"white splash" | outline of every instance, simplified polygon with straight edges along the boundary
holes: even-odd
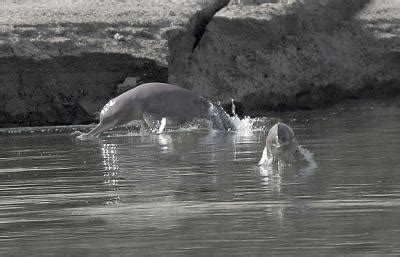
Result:
[[[314,154],[307,149],[299,145],[299,152],[302,156],[303,158],[308,164],[307,166],[301,169],[301,171],[310,172],[312,172],[317,166],[317,164],[314,159]]]
[[[257,130],[259,130],[253,125],[260,119],[256,118],[251,118],[248,116],[246,116],[242,119],[240,119],[237,115],[232,117],[231,118],[231,119],[236,128],[236,133],[244,135],[248,135],[253,134],[251,133]]]
[[[259,131],[263,131],[265,128],[262,126],[257,126],[257,123],[263,123],[261,119],[259,118],[251,118],[250,116],[246,116],[242,119],[240,119],[238,115],[236,113],[236,107],[234,103],[234,99],[231,99],[231,111],[233,115],[234,116],[230,117],[232,121],[236,128],[236,132],[240,135],[250,135],[253,133],[251,132]]]

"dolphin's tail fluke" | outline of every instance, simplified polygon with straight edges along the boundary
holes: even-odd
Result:
[[[215,105],[217,104],[210,103],[209,113],[210,119],[212,123],[214,129],[220,130],[231,131],[236,131],[236,127],[230,117],[223,109],[220,105]]]

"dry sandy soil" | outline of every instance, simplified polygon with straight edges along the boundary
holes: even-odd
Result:
[[[165,31],[173,28],[186,26],[194,13],[202,9],[209,2],[200,0],[194,1],[138,0],[54,0],[50,1],[42,0],[6,0],[1,2],[0,15],[0,45],[13,45],[15,49],[12,55],[30,55],[24,51],[31,52],[34,58],[45,58],[47,53],[43,51],[35,50],[35,44],[40,48],[54,44],[65,48],[64,51],[81,52],[81,48],[85,48],[85,52],[91,51],[102,52],[127,53],[137,56],[149,58],[161,63],[167,65],[167,40],[162,36]],[[26,41],[21,45],[19,49],[17,41]]]

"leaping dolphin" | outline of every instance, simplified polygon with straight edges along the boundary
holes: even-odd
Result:
[[[147,125],[160,133],[163,131],[167,118],[175,119],[181,121],[188,121],[195,118],[211,120],[213,128],[227,131],[236,129],[230,118],[220,106],[214,104],[207,99],[197,95],[186,89],[171,84],[163,83],[147,83],[138,86],[112,99],[102,108],[100,116],[100,122],[96,127],[86,134],[82,134],[79,136],[88,137],[93,137],[116,126],[125,124],[135,120],[139,120],[144,121]]]

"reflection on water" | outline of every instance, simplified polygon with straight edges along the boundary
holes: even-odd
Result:
[[[290,165],[274,168],[257,165],[265,144],[266,130],[276,122],[277,118],[248,119],[241,124],[243,128],[238,132],[223,132],[194,127],[181,129],[170,129],[160,135],[140,135],[136,128],[113,130],[97,140],[87,141],[75,140],[70,134],[76,127],[29,128],[0,130],[0,255],[5,256],[88,256],[114,256],[151,255],[174,256],[203,255],[253,256],[278,255],[399,255],[400,249],[398,242],[400,227],[398,216],[400,209],[400,182],[398,153],[400,149],[400,107],[395,104],[377,104],[356,106],[344,106],[322,111],[269,114],[270,117],[278,116],[293,128],[299,143],[313,154],[313,160],[299,165]]]
[[[104,168],[104,183],[109,187],[108,191],[111,191],[110,198],[112,198],[105,203],[107,204],[114,204],[119,203],[120,199],[118,193],[118,176],[119,166],[117,150],[117,144],[112,144],[102,143],[102,152]]]
[[[317,164],[315,161],[312,153],[300,145],[299,146],[299,150],[301,159],[293,162],[284,162],[279,161],[275,164],[271,165],[267,164],[261,165],[259,166],[260,172],[263,188],[267,190],[273,189],[279,192],[282,179],[281,178],[282,174],[295,174],[297,179],[305,179],[313,174],[314,170],[317,168]]]

